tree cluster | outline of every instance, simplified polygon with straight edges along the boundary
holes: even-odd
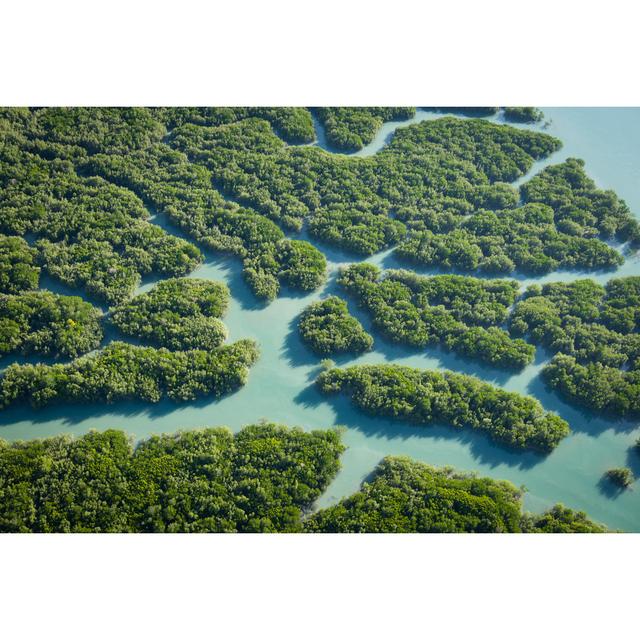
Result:
[[[213,428],[152,437],[133,446],[122,431],[91,432],[77,439],[66,436],[10,444],[0,439],[0,532],[293,532],[302,530],[301,516],[322,493],[340,468],[339,457],[344,449],[336,430],[305,432],[270,423],[246,426],[237,435],[224,428]]]
[[[0,355],[11,353],[20,353],[26,355],[33,353],[57,357],[76,357],[97,348],[103,337],[100,311],[79,297],[58,295],[47,291],[30,291],[12,295],[0,294]]]
[[[625,202],[612,191],[598,189],[592,179],[588,177],[584,169],[584,161],[570,157],[563,163],[547,167],[520,188],[524,202],[540,203],[553,207],[555,223],[559,231],[575,237],[613,239],[623,242],[629,242],[634,246],[640,246],[640,223],[634,218]]]
[[[470,213],[480,206],[515,206],[518,200],[517,191],[503,182],[516,179],[527,171],[536,159],[544,157],[559,147],[559,141],[545,134],[476,120],[442,118],[405,127],[396,131],[390,143],[372,158],[338,156],[315,147],[288,147],[274,134],[267,122],[255,119],[215,128],[187,124],[174,130],[169,144],[186,153],[191,161],[208,169],[219,187],[242,203],[292,229],[299,229],[305,219],[309,221],[309,233],[319,240],[362,254],[369,254],[398,242],[405,232],[404,220],[416,225],[430,221],[435,225]]]
[[[540,109],[533,107],[504,107],[504,116],[507,121],[523,123],[534,123],[542,121],[544,117],[544,113]]]
[[[536,399],[500,389],[477,378],[448,371],[440,372],[387,364],[353,366],[342,369],[332,368],[321,373],[315,382],[323,393],[343,392],[351,398],[352,403],[368,414],[402,419],[418,424],[445,424],[457,428],[469,427],[483,431],[494,440],[517,449],[530,449],[547,452],[556,447],[570,432],[568,424],[557,415],[545,411]]]
[[[461,355],[497,367],[509,369],[520,369],[532,361],[535,354],[535,348],[519,338],[513,338],[499,326],[506,317],[508,308],[515,300],[518,290],[516,281],[502,280],[489,280],[453,275],[422,277],[405,270],[390,270],[383,274],[373,264],[361,263],[343,269],[337,282],[371,315],[373,324],[386,338],[392,341],[417,347],[438,344]]]
[[[0,234],[0,293],[14,294],[27,290],[32,290],[38,287],[40,270],[37,264],[37,254],[22,238],[7,236]]]
[[[411,207],[399,210],[397,217],[411,227],[411,234],[396,250],[400,258],[419,264],[471,271],[479,270],[489,273],[507,273],[516,269],[529,274],[543,274],[559,268],[574,269],[610,269],[623,263],[622,255],[603,241],[613,239],[636,246],[640,245],[640,226],[631,214],[626,204],[611,191],[601,191],[585,173],[583,161],[571,158],[562,163],[547,168],[519,188],[525,206],[516,207],[517,201],[492,197],[485,203],[477,203],[476,210],[466,209],[451,210],[448,216],[437,216],[431,209],[419,210]]]
[[[619,417],[632,417],[640,415],[640,369],[628,371],[604,365],[599,361],[581,365],[573,356],[558,354],[544,368],[541,375],[547,386],[555,390],[569,402],[585,408]]]
[[[614,468],[609,470],[605,473],[605,477],[611,482],[622,489],[628,489],[633,483],[635,479],[632,471],[626,467]]]
[[[396,257],[413,264],[470,272],[480,271],[486,274],[506,274],[517,270],[528,275],[542,275],[558,269],[613,269],[625,261],[620,253],[599,239],[592,237],[584,237],[558,230],[554,218],[554,210],[545,204],[530,203],[518,208],[495,211],[481,209],[468,215],[441,219],[434,226],[429,219],[407,221],[413,230],[395,251]]]
[[[128,190],[114,185],[101,178],[79,176],[70,160],[50,159],[25,151],[25,143],[16,144],[5,144],[0,150],[0,231],[16,235],[33,234],[37,239],[38,258],[46,271],[69,286],[84,289],[94,296],[111,304],[119,302],[131,295],[143,275],[153,272],[166,276],[186,275],[202,260],[201,252],[189,242],[171,235],[158,226],[148,222],[149,214],[141,200]]]
[[[330,146],[338,150],[347,151],[358,151],[371,142],[383,123],[387,121],[409,119],[415,115],[415,108],[411,107],[325,107],[313,109],[325,129],[326,139]]]
[[[604,287],[590,280],[579,280],[569,283],[550,283],[542,286],[534,285],[528,288],[523,299],[517,303],[510,318],[510,330],[513,335],[524,337],[558,355],[543,369],[542,376],[548,385],[576,404],[619,416],[636,415],[640,412],[640,277],[627,277],[609,280]]]
[[[184,154],[173,150],[162,143],[123,157],[108,155],[93,156],[84,166],[85,171],[100,174],[115,183],[131,190],[155,209],[167,215],[171,222],[195,239],[211,249],[233,253],[242,258],[244,263],[244,277],[256,296],[270,300],[276,297],[282,285],[303,290],[313,290],[325,280],[326,261],[322,253],[306,242],[287,238],[275,223],[254,211],[229,202],[212,186],[210,173],[203,167],[189,162]]]
[[[151,437],[134,445],[121,430],[94,431],[78,438],[67,436],[11,443],[0,440],[0,532],[311,532],[409,533],[426,532],[558,532],[601,533],[607,529],[589,520],[585,514],[557,505],[541,516],[521,512],[522,491],[507,482],[456,472],[449,468],[438,469],[406,458],[386,457],[357,493],[305,518],[305,514],[339,471],[339,458],[345,449],[338,430],[304,432],[300,429],[265,422],[245,427],[234,435],[227,428],[212,428]]]
[[[250,118],[259,118],[270,122],[275,131],[286,141],[293,144],[312,143],[315,138],[314,124],[308,109],[296,107],[170,107],[152,110],[171,129],[188,123],[207,126],[219,126]]]
[[[226,311],[230,297],[229,290],[225,284],[212,281],[187,278],[176,278],[162,281],[150,291],[137,296],[112,310],[110,317],[111,321],[122,333],[139,339],[144,342],[174,350],[213,349],[219,346],[227,339],[227,329],[220,319]]]
[[[246,383],[250,368],[258,358],[258,347],[252,340],[241,340],[226,346],[221,346],[211,350],[170,351],[164,348],[142,347],[115,341],[95,354],[90,354],[66,364],[11,364],[0,378],[0,407],[27,402],[34,408],[55,404],[108,403],[126,400],[140,400],[148,402],[157,402],[166,397],[176,401],[191,401],[203,396],[218,397],[237,390]]]
[[[330,296],[324,300],[313,303],[306,308],[301,315],[298,326],[301,338],[316,354],[325,355],[340,353],[359,353],[371,349],[374,340],[364,329],[359,321],[350,314],[346,303],[337,296]]]

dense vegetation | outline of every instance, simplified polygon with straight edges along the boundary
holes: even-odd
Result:
[[[363,483],[360,491],[335,505],[319,511],[305,521],[305,530],[309,532],[374,533],[447,533],[560,532],[605,532],[605,528],[588,520],[585,514],[557,505],[547,513],[537,516],[521,513],[521,491],[509,483],[456,472],[449,468],[438,469],[404,457],[387,457],[380,464],[371,480]]]
[[[211,186],[211,177],[205,169],[190,165],[182,154],[175,153],[159,141],[166,132],[165,124],[192,121],[217,123],[240,120],[255,112],[277,123],[292,136],[308,141],[314,135],[310,114],[304,109],[254,109],[216,110],[185,109],[157,110],[96,110],[96,131],[90,128],[90,110],[59,110],[52,111],[6,110],[0,113],[0,134],[3,144],[0,153],[0,230],[14,234],[35,233],[42,239],[38,244],[44,268],[70,286],[81,287],[111,304],[127,299],[143,275],[153,271],[166,276],[186,275],[202,258],[196,247],[147,222],[148,213],[142,201],[162,212],[185,231],[211,248],[234,252],[244,258],[247,281],[259,296],[272,299],[282,284],[304,290],[315,288],[324,279],[325,261],[321,253],[306,242],[286,239],[280,229],[262,216],[228,202]],[[138,126],[150,120],[148,136],[142,135]],[[112,182],[86,175],[102,173]],[[44,126],[49,117],[57,124]]]
[[[250,366],[254,364],[258,356],[258,348],[252,340],[241,340],[230,345],[208,350],[171,351],[149,347],[141,347],[114,341],[97,353],[82,357],[67,364],[43,365],[11,364],[0,378],[0,408],[16,403],[28,402],[35,408],[57,403],[106,403],[135,399],[150,402],[157,402],[166,397],[176,401],[191,401],[202,396],[218,397],[236,390],[246,383]]]
[[[159,110],[160,117],[170,129],[189,123],[208,126],[219,126],[249,118],[260,118],[269,122],[280,137],[290,143],[296,144],[313,142],[316,137],[310,112],[306,108],[283,107],[171,107]]]
[[[532,123],[539,122],[544,118],[544,114],[540,109],[533,107],[504,107],[504,113],[505,119],[508,121],[524,123]]]
[[[530,203],[517,208],[493,211],[479,210],[467,216],[442,218],[433,225],[427,220],[412,224],[414,231],[396,248],[396,255],[407,262],[423,265],[469,272],[479,271],[489,274],[505,274],[517,270],[530,275],[541,275],[560,268],[571,269],[610,269],[620,265],[624,260],[620,253],[599,239],[574,235],[557,229],[554,219],[554,210],[549,206],[538,203]]]
[[[632,471],[626,467],[621,468],[615,468],[608,470],[605,474],[606,478],[615,485],[622,489],[627,489],[634,483],[634,477]]]
[[[361,149],[372,141],[375,135],[385,121],[405,120],[415,116],[415,108],[411,107],[327,107],[314,109],[325,130],[326,139],[330,146],[336,149],[346,151],[356,151]]]
[[[34,291],[11,295],[0,294],[0,355],[16,352],[27,354],[36,353],[47,356],[64,357],[75,357],[98,347],[103,337],[100,312],[90,304],[75,296],[64,296],[45,291]]]
[[[404,366],[387,364],[354,366],[342,369],[332,368],[322,372],[316,382],[322,392],[329,393],[343,392],[348,395],[353,403],[368,414],[398,418],[424,425],[435,423],[445,424],[457,428],[469,427],[487,432],[492,439],[514,448],[550,451],[570,432],[568,424],[557,415],[546,412],[536,399],[505,391],[471,376],[453,373],[416,369]]]
[[[528,533],[604,533],[608,531],[607,528],[590,520],[583,511],[575,511],[560,504],[557,504],[545,513],[541,514],[533,514],[525,513],[521,521],[521,527],[523,532]]]
[[[540,203],[553,207],[555,223],[560,231],[575,237],[613,239],[623,242],[629,241],[633,246],[640,246],[640,224],[632,215],[626,203],[610,190],[600,190],[584,171],[584,161],[570,157],[564,163],[547,167],[520,188],[524,202]]]
[[[339,457],[344,449],[337,431],[313,431],[308,433],[274,424],[265,423],[246,427],[235,435],[225,428],[208,429],[151,437],[134,448],[123,432],[111,430],[101,433],[93,432],[76,439],[65,436],[10,444],[0,439],[0,532],[288,532],[301,530],[301,514],[318,498],[339,469]]]
[[[322,253],[305,241],[287,239],[275,223],[251,210],[226,201],[218,191],[212,187],[210,174],[205,168],[189,163],[185,155],[161,144],[124,157],[102,155],[93,157],[83,166],[86,171],[103,175],[116,183],[132,190],[156,210],[161,211],[177,226],[204,245],[215,250],[233,253],[244,259],[244,278],[258,297],[272,299],[276,297],[282,284],[301,290],[313,290],[325,279],[326,261]]]
[[[517,199],[507,198],[479,205],[477,210],[461,210],[447,216],[436,216],[432,213],[398,210],[398,218],[408,223],[414,231],[398,248],[397,255],[401,258],[419,264],[470,271],[480,270],[491,273],[507,273],[516,269],[533,274],[541,274],[560,268],[606,269],[620,265],[624,260],[619,252],[605,244],[604,240],[630,241],[633,246],[640,245],[640,226],[631,214],[626,204],[611,191],[600,191],[584,171],[584,161],[569,158],[564,163],[548,167],[520,188],[524,206],[516,207]]]
[[[316,354],[323,355],[339,353],[358,353],[370,349],[373,344],[373,339],[364,329],[359,321],[350,314],[346,303],[337,296],[331,296],[324,300],[313,303],[306,308],[301,315],[299,323],[299,331],[302,339]]]
[[[383,150],[371,158],[339,157],[315,147],[290,147],[272,131],[272,125],[286,140],[307,141],[314,137],[310,114],[306,109],[240,108],[165,108],[161,109],[96,109],[93,129],[90,109],[4,110],[0,116],[2,142],[2,232],[38,234],[44,268],[70,285],[92,287],[91,292],[113,304],[127,297],[140,276],[152,271],[171,276],[184,275],[200,258],[196,248],[147,223],[141,201],[166,215],[185,232],[213,249],[234,252],[244,260],[246,280],[258,295],[271,300],[282,284],[307,291],[319,285],[324,275],[324,258],[310,244],[288,239],[267,217],[289,229],[299,230],[306,219],[312,237],[364,255],[401,242],[397,255],[417,263],[506,274],[516,268],[539,274],[561,267],[609,268],[622,262],[622,256],[601,239],[640,241],[640,228],[614,194],[597,190],[574,160],[522,187],[527,206],[518,207],[518,192],[506,183],[523,175],[535,161],[558,149],[560,142],[548,135],[480,120],[446,117],[401,128]],[[359,123],[410,115],[410,109],[320,109],[327,119],[358,129]],[[238,200],[243,207],[227,201],[216,187]],[[85,175],[102,175],[113,185]]]
[[[445,219],[470,212],[480,205],[493,207],[506,201],[513,207],[517,202],[517,191],[502,182],[513,180],[525,173],[537,158],[544,157],[559,147],[559,141],[547,135],[482,121],[443,118],[398,129],[389,144],[372,158],[338,156],[315,147],[287,147],[263,120],[248,120],[216,128],[186,125],[173,131],[170,144],[184,152],[196,164],[206,166],[219,186],[239,201],[290,228],[299,229],[306,218],[310,234],[318,239],[358,253],[369,254],[400,241],[405,231],[404,219],[416,224],[421,221]]]
[[[343,269],[337,282],[371,314],[374,326],[389,340],[418,347],[439,344],[465,357],[472,358],[496,367],[518,370],[533,360],[535,348],[522,340],[511,338],[507,332],[498,327],[506,318],[508,307],[514,303],[518,291],[517,282],[506,280],[486,280],[454,275],[422,277],[408,271],[396,270],[386,271],[383,276],[376,266],[364,263]]]
[[[0,231],[17,235],[34,234],[38,240],[39,259],[46,271],[69,286],[85,288],[89,293],[109,303],[120,302],[131,294],[143,275],[153,272],[166,276],[184,275],[193,269],[202,259],[200,251],[190,243],[169,234],[159,227],[148,222],[149,214],[141,200],[128,190],[111,184],[99,177],[86,178],[79,175],[69,160],[49,159],[25,150],[26,142],[18,136],[7,136],[0,148]]]
[[[640,412],[640,370],[627,371],[606,366],[599,362],[582,365],[572,356],[559,354],[542,370],[542,377],[549,387],[556,390],[569,401],[579,406],[620,417],[637,416]]]
[[[528,337],[531,341],[544,347],[556,355],[541,373],[547,384],[571,401],[591,409],[621,416],[640,414],[640,277],[627,277],[609,280],[604,288],[591,280],[580,280],[570,283],[552,283],[528,288],[522,300],[518,302],[510,318],[510,329],[513,335]]]
[[[409,262],[465,272],[543,274],[558,268],[608,269],[624,261],[614,242],[640,247],[640,226],[614,192],[599,190],[576,158],[551,166],[518,189],[508,185],[561,146],[559,141],[543,133],[479,120],[447,117],[399,129],[385,148],[371,158],[346,157],[305,145],[316,137],[308,108],[170,108],[68,108],[0,109],[0,352],[75,358],[99,347],[103,335],[99,311],[79,298],[36,292],[41,271],[112,306],[113,323],[123,332],[153,346],[141,347],[118,342],[64,365],[10,365],[0,379],[0,407],[29,401],[36,408],[53,403],[183,400],[229,393],[244,384],[258,348],[250,339],[222,347],[227,332],[221,321],[230,294],[222,284],[183,279],[203,258],[197,246],[151,223],[156,212],[205,247],[239,256],[247,283],[256,295],[270,301],[285,287],[309,292],[325,279],[326,259],[308,242],[287,238],[284,231],[305,231],[318,240],[364,256],[397,244],[396,255]],[[507,317],[517,295],[516,282],[451,275],[425,278],[406,271],[381,272],[370,265],[357,265],[342,272],[339,284],[363,306],[386,339],[419,347],[436,344],[493,366],[517,370],[533,360],[534,349],[523,338],[555,354],[541,374],[548,385],[573,403],[618,417],[640,416],[640,278],[613,279],[604,288],[590,281],[531,287]],[[269,482],[261,474],[232,508],[210,496],[220,477],[217,469],[184,470],[209,455],[186,447],[182,463],[171,462],[176,438],[155,439],[147,475],[125,476],[93,450],[87,436],[88,450],[58,438],[50,447],[95,470],[68,469],[49,452],[38,462],[37,481],[51,472],[63,474],[65,490],[77,481],[77,499],[65,494],[51,517],[45,490],[30,504],[26,487],[0,496],[23,513],[44,510],[43,523],[56,522],[52,530],[81,530],[92,472],[106,496],[118,496],[126,482],[156,483],[142,499],[123,492],[141,511],[127,515],[96,497],[102,530],[297,530],[311,494],[294,505],[284,496],[272,514],[266,494],[276,492],[278,456]],[[531,399],[502,391],[471,377],[385,365],[336,370],[329,364],[317,381],[324,391],[346,391],[363,410],[426,424],[436,422],[481,429],[508,446],[549,451],[569,432],[567,424]],[[332,297],[307,309],[301,318],[300,335],[318,354],[369,349],[373,341],[339,298]],[[316,110],[331,145],[344,150],[363,148],[386,120],[412,117],[412,108],[327,108]],[[439,519],[402,510],[403,526],[420,521],[455,527],[478,526],[505,525],[493,512],[461,499],[470,509]],[[558,506],[542,516],[517,516],[521,530],[596,530],[584,515]],[[129,471],[137,454],[117,434],[96,445],[119,456]],[[130,301],[143,276],[151,274],[175,278]],[[505,120],[537,121],[543,114],[531,107],[505,108]],[[239,456],[243,465],[276,444],[273,433]],[[470,116],[492,115],[498,107],[456,109]],[[268,515],[244,509],[246,501],[262,500]],[[289,478],[295,488],[306,463]],[[15,446],[0,443],[0,457]]]
[[[0,111],[0,118],[20,132],[34,149],[41,149],[42,141],[46,141],[49,149],[69,157],[100,153],[107,153],[120,155],[147,147],[162,140],[167,134],[168,130],[186,123],[193,123],[210,126],[217,126],[253,117],[268,120],[283,138],[292,143],[311,143],[315,137],[312,118],[308,110],[303,108],[277,107],[188,107],[142,108],[51,107],[38,109],[4,109]]]
[[[157,346],[165,347],[172,350],[213,349],[223,343],[227,336],[226,328],[219,318],[223,316],[228,306],[230,295],[226,285],[218,282],[186,278],[178,278],[161,281],[149,292],[136,296],[132,300],[117,307],[111,313],[111,321],[121,332]]]
[[[40,270],[36,263],[36,252],[21,238],[7,236],[0,234],[0,293],[6,293],[11,294],[26,290],[31,290],[37,288],[39,282]]]

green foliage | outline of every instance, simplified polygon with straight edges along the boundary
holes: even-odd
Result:
[[[134,447],[122,431],[91,432],[77,439],[67,436],[11,443],[0,440],[0,532],[474,532],[606,532],[605,528],[590,521],[585,514],[558,505],[543,515],[521,514],[521,492],[509,483],[433,467],[405,458],[386,457],[358,493],[303,520],[303,515],[327,487],[340,468],[339,457],[345,449],[338,430],[306,432],[263,421],[233,434],[226,428],[212,428],[151,437]]]
[[[38,286],[40,270],[35,264],[36,252],[21,238],[7,236],[0,234],[0,293],[14,294],[21,291],[34,289]]]
[[[93,432],[75,440],[67,436],[58,436],[50,439],[11,443],[0,440],[0,532],[109,532],[130,530],[128,512],[130,507],[128,469],[130,464],[131,446],[123,432],[110,430],[103,433]]]
[[[320,361],[320,365],[323,370],[328,370],[336,366],[336,365],[335,361],[329,358],[324,358]]]
[[[632,245],[640,246],[640,223],[634,219],[625,202],[617,197],[613,191],[604,191],[597,188],[593,180],[586,175],[583,160],[569,158],[564,163],[547,167],[520,188],[523,198],[526,202],[542,203],[553,207],[557,228],[570,235],[587,238],[598,237],[623,241],[630,241]]]
[[[517,269],[524,273],[535,275],[541,275],[560,268],[604,269],[619,266],[624,260],[620,253],[600,240],[575,234],[573,228],[556,226],[554,211],[550,206],[538,203],[530,203],[518,208],[499,211],[480,210],[468,216],[460,216],[443,221],[433,231],[428,228],[434,226],[428,221],[416,223],[409,220],[414,230],[398,247],[395,253],[399,258],[412,263],[471,272],[478,270],[487,273],[508,273]]]
[[[269,108],[259,107],[172,107],[157,110],[158,115],[171,129],[188,123],[209,126],[219,126],[250,118],[260,118],[268,121],[283,139],[291,143],[311,143],[315,138],[315,133],[311,116],[308,110],[304,108],[280,107]]]
[[[540,287],[536,285],[529,287],[523,299],[518,302],[510,318],[510,330],[514,335],[527,336],[535,343],[544,346],[553,353],[563,353],[573,356],[581,363],[600,362],[609,366],[619,367],[625,365],[632,369],[637,368],[640,351],[639,321],[640,315],[640,276],[610,280],[604,288],[591,280],[579,280],[569,283],[549,283]]]
[[[243,340],[210,350],[171,351],[149,347],[141,347],[114,341],[94,355],[85,356],[66,364],[45,365],[15,364],[9,366],[0,379],[0,408],[11,404],[29,402],[34,409],[56,403],[107,403],[135,399],[155,403],[166,397],[176,401],[192,401],[201,396],[217,397],[235,391],[246,383],[250,366],[254,364],[258,356],[258,346],[251,340]]]
[[[123,154],[133,150],[143,148],[154,142],[159,141],[166,133],[166,129],[154,116],[153,111],[147,108],[50,107],[39,109],[31,109],[27,118],[20,119],[20,133],[30,140],[46,140],[51,143],[73,147],[79,147],[89,153],[104,153]]]
[[[557,355],[543,370],[542,375],[548,385],[576,404],[620,416],[635,415],[640,412],[640,276],[609,280],[605,288],[590,280],[580,280],[570,283],[554,283],[529,287],[523,299],[518,302],[510,318],[510,330],[513,335],[525,336]]]
[[[86,288],[88,292],[110,303],[118,302],[129,296],[143,275],[154,272],[167,276],[184,275],[193,269],[202,259],[200,251],[190,243],[169,234],[159,227],[148,222],[149,214],[141,200],[128,190],[111,184],[99,177],[86,178],[78,175],[71,162],[55,158],[50,160],[27,151],[27,143],[0,145],[0,231],[16,234],[34,233],[39,239],[40,258],[46,271],[69,286]],[[39,150],[43,154],[49,142],[41,141],[45,147]]]
[[[59,295],[45,291],[36,291],[10,295],[0,294],[0,355],[15,352],[26,354],[37,353],[42,355],[60,357],[75,357],[98,347],[103,337],[100,312],[90,304],[84,301],[80,297]]]
[[[337,156],[316,147],[291,148],[285,145],[263,120],[250,119],[216,128],[188,125],[176,128],[169,143],[186,153],[191,161],[208,169],[216,184],[239,201],[290,228],[299,229],[304,219],[309,220],[309,233],[318,239],[361,254],[372,253],[397,242],[404,233],[403,219],[415,225],[431,220],[439,224],[454,215],[468,214],[478,205],[517,204],[517,192],[505,184],[491,184],[512,180],[524,174],[537,158],[544,157],[559,147],[559,141],[547,135],[477,120],[442,118],[405,127],[396,131],[392,140],[382,151],[369,158]],[[389,213],[396,213],[398,219],[389,218]]]
[[[387,271],[381,276],[380,270],[373,265],[362,263],[343,269],[337,282],[371,314],[374,327],[391,341],[418,347],[439,344],[462,355],[501,368],[520,369],[533,360],[535,348],[520,339],[512,339],[503,329],[496,327],[505,320],[508,308],[515,300],[518,289],[516,281],[500,280],[486,280],[454,275],[422,277],[408,271],[396,270]]]
[[[590,520],[584,512],[580,511],[574,511],[558,503],[548,511],[542,514],[524,514],[521,523],[521,528],[524,533],[604,533],[608,532],[607,528]]]
[[[375,215],[365,212],[354,211],[351,207],[343,205],[337,205],[329,208],[319,210],[309,222],[308,231],[312,236],[325,243],[342,248],[356,254],[368,256],[385,247],[392,246],[401,240],[406,235],[406,227],[402,222],[385,216]]]
[[[336,149],[347,151],[356,151],[361,149],[372,141],[375,135],[385,121],[409,119],[415,115],[415,108],[411,107],[328,107],[314,109],[314,110],[325,129],[326,138],[329,144]]]
[[[65,242],[54,243],[42,239],[36,245],[40,252],[40,259],[45,269],[49,274],[72,288],[84,288],[89,295],[112,304],[121,302],[131,296],[140,282],[140,273],[112,249],[109,243],[92,240],[69,244]]]
[[[542,378],[549,387],[557,391],[570,402],[589,409],[621,417],[631,417],[640,415],[640,369],[627,371],[604,365],[600,362],[594,362],[584,365],[578,363],[574,357],[558,353],[542,371]]]
[[[346,302],[335,296],[331,296],[324,300],[313,303],[306,308],[301,315],[299,323],[299,329],[302,340],[316,353],[320,355],[339,353],[357,353],[368,350],[373,346],[373,339],[364,329],[359,321],[350,315]]]
[[[473,377],[446,371],[442,373],[396,365],[365,365],[343,368],[333,368],[321,373],[315,381],[322,392],[329,393],[343,392],[348,395],[353,403],[368,414],[402,419],[424,425],[435,423],[446,424],[456,428],[470,427],[484,431],[494,440],[515,448],[551,451],[570,431],[568,424],[558,416],[545,411],[536,399],[500,389]]]
[[[333,506],[320,510],[304,521],[305,531],[328,533],[485,533],[524,532],[606,532],[605,528],[592,522],[581,512],[574,512],[558,504],[543,515],[521,514],[521,492],[510,483],[457,472],[450,468],[437,468],[402,457],[386,457],[378,466],[372,479],[363,483],[360,491]]]
[[[111,314],[111,321],[124,334],[138,338],[143,341],[173,350],[212,349],[221,345],[227,337],[226,326],[218,319],[223,316],[227,308],[230,296],[228,288],[225,284],[211,281],[185,278],[163,280],[150,291],[137,296],[128,302],[115,308]]]
[[[172,150],[160,143],[142,151],[122,157],[102,155],[93,157],[83,166],[86,171],[101,174],[117,184],[132,190],[155,209],[167,215],[172,222],[195,239],[212,249],[236,254],[244,259],[244,275],[247,282],[257,296],[271,300],[277,296],[281,283],[303,290],[313,290],[325,280],[326,261],[322,253],[306,242],[286,238],[276,224],[251,210],[226,201],[211,184],[211,175],[205,168],[189,162],[184,154]]]
[[[532,123],[539,122],[544,118],[544,114],[540,109],[533,107],[504,107],[504,113],[505,119],[508,121],[523,123]]]
[[[152,437],[140,443],[134,450],[122,431],[110,430],[103,433],[92,432],[74,440],[67,436],[9,444],[0,439],[0,532],[245,532],[300,531],[302,511],[308,509],[339,470],[339,457],[344,449],[337,430],[305,432],[270,423],[247,426],[235,435],[225,428],[207,429]]]
[[[525,273],[542,274],[560,268],[602,269],[615,267],[623,263],[622,255],[601,241],[609,238],[640,244],[640,226],[634,219],[625,203],[612,192],[599,190],[585,174],[582,160],[568,159],[564,163],[548,167],[521,187],[521,194],[526,204],[520,208],[502,207],[508,201],[479,204],[480,210],[453,209],[448,217],[437,216],[429,210],[421,211],[411,207],[398,211],[398,217],[412,227],[413,233],[397,248],[397,256],[415,263],[471,271],[480,270],[491,273],[507,273],[517,268]],[[503,175],[499,179],[513,179],[515,173],[510,177]]]
[[[605,474],[605,476],[608,480],[622,489],[627,489],[632,485],[635,479],[633,473],[629,468],[624,467],[622,468],[615,468],[608,470]]]

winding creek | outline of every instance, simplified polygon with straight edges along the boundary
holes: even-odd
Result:
[[[313,387],[319,361],[298,339],[296,324],[299,313],[310,303],[336,291],[335,278],[339,266],[355,261],[352,256],[323,246],[330,267],[327,286],[306,296],[286,291],[268,307],[257,301],[243,282],[239,260],[205,252],[206,260],[191,276],[226,281],[233,297],[224,321],[229,329],[229,341],[247,337],[257,340],[262,354],[243,389],[218,401],[203,400],[183,406],[166,401],[153,406],[145,403],[122,403],[110,406],[61,406],[37,410],[21,407],[0,412],[0,437],[10,440],[43,437],[61,433],[81,434],[91,429],[121,428],[137,439],[156,433],[207,426],[227,425],[234,430],[263,418],[309,429],[345,425],[343,468],[318,503],[324,507],[353,492],[384,455],[406,455],[436,465],[448,465],[526,486],[525,508],[539,512],[557,502],[586,511],[594,519],[618,529],[640,531],[640,489],[616,495],[600,482],[604,470],[628,464],[640,477],[640,456],[629,448],[640,435],[640,422],[613,421],[574,409],[544,389],[538,374],[550,357],[538,348],[536,361],[516,375],[481,366],[437,349],[418,350],[391,345],[375,334],[374,351],[360,357],[336,357],[338,365],[390,362],[425,368],[446,369],[476,375],[503,388],[537,397],[547,409],[555,411],[568,421],[573,431],[549,456],[508,451],[491,443],[485,435],[443,427],[417,427],[362,415],[345,397],[323,397]],[[543,108],[550,123],[545,131],[562,139],[563,149],[533,167],[525,180],[545,166],[572,156],[585,159],[587,173],[603,188],[611,188],[624,198],[636,215],[640,213],[640,109]],[[602,273],[557,272],[535,280],[516,275],[523,287],[531,283],[591,277],[603,283],[613,276],[640,275],[640,257],[629,258],[616,272]],[[419,110],[412,121],[386,123],[370,145],[356,155],[370,155],[382,148],[397,127],[442,115],[437,113]],[[400,267],[388,250],[368,259],[384,268]],[[369,319],[349,300],[350,311],[371,331]],[[180,236],[160,214],[151,220]],[[50,280],[43,279],[43,286],[65,293],[78,293],[60,289]],[[140,292],[152,287],[152,280],[141,285]],[[0,368],[10,362],[3,358]]]

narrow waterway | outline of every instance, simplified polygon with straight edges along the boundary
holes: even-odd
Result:
[[[203,400],[189,405],[128,403],[105,406],[62,406],[37,410],[23,407],[0,411],[0,437],[10,440],[49,436],[60,433],[81,434],[91,429],[122,428],[136,439],[155,433],[227,424],[233,431],[262,418],[310,429],[344,425],[347,450],[343,457],[343,469],[318,503],[325,506],[354,491],[384,455],[406,455],[436,465],[447,465],[511,481],[528,489],[524,504],[532,511],[540,511],[557,502],[586,511],[593,518],[616,528],[640,531],[640,490],[614,495],[601,482],[602,473],[612,467],[628,465],[640,476],[640,456],[629,448],[640,435],[639,423],[608,420],[572,408],[544,389],[538,374],[549,357],[539,349],[535,363],[514,375],[466,361],[437,349],[417,350],[390,345],[377,336],[374,351],[357,358],[337,358],[338,365],[389,362],[474,374],[503,388],[536,396],[547,409],[556,411],[570,423],[573,433],[549,456],[508,451],[492,443],[486,436],[466,430],[456,431],[447,427],[417,427],[362,415],[343,397],[322,397],[312,384],[319,371],[318,360],[300,343],[296,328],[298,314],[311,302],[336,291],[335,278],[338,267],[354,261],[352,256],[321,246],[328,256],[330,273],[325,288],[308,295],[287,292],[268,306],[256,301],[242,279],[240,260],[205,252],[206,260],[191,276],[226,281],[233,296],[226,319],[230,341],[248,337],[260,343],[261,356],[243,390],[217,401]],[[640,215],[640,109],[544,108],[549,125],[543,130],[562,139],[564,147],[544,162],[537,163],[528,177],[545,166],[572,156],[585,158],[587,171],[601,187],[614,189]],[[613,273],[558,272],[535,280],[516,275],[524,286],[536,282],[592,277],[602,282],[619,275],[640,275],[640,261],[633,257]],[[397,127],[443,115],[419,110],[412,121],[386,123],[370,145],[356,155],[370,155],[382,148]],[[368,259],[384,268],[399,267],[390,250]],[[350,310],[370,329],[369,319],[350,302]],[[160,214],[152,220],[175,233]],[[147,290],[153,284],[149,280],[139,290]]]

